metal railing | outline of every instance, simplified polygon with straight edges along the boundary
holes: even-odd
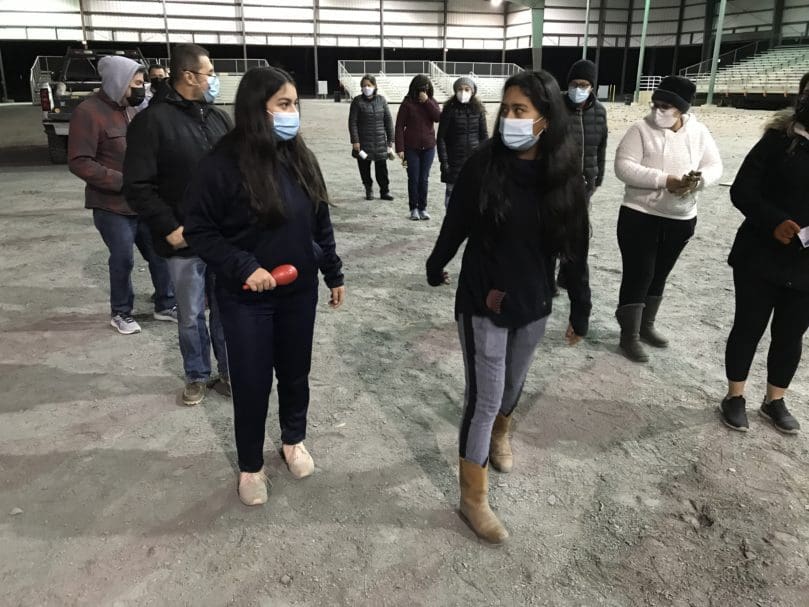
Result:
[[[49,81],[53,72],[61,68],[65,56],[37,56],[30,70],[29,77],[29,83],[31,92],[31,96],[33,105],[40,106],[39,87],[40,83],[46,80]]]
[[[443,72],[451,76],[494,77],[499,77],[506,78],[523,71],[518,65],[511,63],[460,62],[453,62],[437,61],[433,63],[438,65]]]
[[[661,76],[642,76],[640,80],[640,91],[648,91],[655,90],[659,86],[662,81],[663,77]]]
[[[428,74],[430,70],[430,61],[395,61],[387,60],[383,61],[379,60],[342,60],[337,63],[342,65],[346,72],[351,75],[360,77],[365,74],[378,75],[378,74],[405,75]]]
[[[770,42],[766,40],[756,41],[733,50],[719,55],[719,65],[724,69],[737,63],[754,57],[768,50]],[[693,79],[706,74],[710,74],[712,60],[709,59],[680,70],[679,75]]]

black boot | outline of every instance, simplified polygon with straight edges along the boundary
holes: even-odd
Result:
[[[668,346],[668,339],[658,332],[655,328],[655,324],[656,316],[662,300],[662,296],[649,296],[646,301],[646,305],[643,311],[640,330],[640,338],[645,342],[654,347],[663,348]]]
[[[380,198],[383,200],[389,201],[393,201],[394,197],[392,196],[388,190],[385,190],[380,192]]]
[[[372,200],[374,199],[372,186],[366,185],[365,188],[365,199],[368,200]]]
[[[620,343],[620,347],[623,354],[630,360],[634,362],[648,362],[648,356],[640,343],[639,336],[642,316],[644,308],[644,304],[627,304],[618,308],[615,313],[617,319],[621,328]]]

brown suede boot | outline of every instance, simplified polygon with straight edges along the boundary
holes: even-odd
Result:
[[[511,471],[513,467],[513,456],[510,441],[509,432],[511,417],[507,417],[499,413],[495,420],[492,431],[490,447],[490,453],[489,460],[493,468],[503,473],[507,473]]]
[[[488,502],[488,468],[459,457],[460,505],[460,516],[479,537],[491,543],[499,544],[508,538],[508,533],[491,509]]]

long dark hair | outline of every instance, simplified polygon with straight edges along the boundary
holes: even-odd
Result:
[[[283,167],[305,192],[315,205],[328,202],[328,195],[319,165],[313,153],[309,150],[300,134],[288,141],[283,141],[274,133],[272,119],[266,112],[266,102],[286,84],[295,85],[293,78],[284,70],[272,67],[249,69],[242,78],[237,91],[234,108],[235,128],[219,141],[216,147],[236,153],[244,187],[249,197],[250,207],[262,224],[274,227],[283,223],[286,217],[278,182],[278,171]]]
[[[509,78],[504,85],[503,94],[511,87],[519,87],[546,120],[546,127],[539,140],[539,152],[536,162],[536,181],[540,194],[537,202],[542,242],[547,254],[570,258],[580,249],[581,239],[587,237],[588,221],[583,178],[577,162],[577,150],[568,133],[568,116],[559,86],[552,75],[544,71],[520,73]],[[498,116],[492,138],[481,149],[485,166],[480,199],[480,212],[495,228],[503,222],[511,206],[507,184],[517,160],[517,154],[505,146],[501,137],[500,121]]]
[[[410,83],[408,92],[405,99],[409,99],[412,101],[418,101],[419,92],[423,89],[425,89],[428,97],[433,98],[434,94],[434,91],[432,83],[428,77],[422,73],[418,75],[414,76]]]

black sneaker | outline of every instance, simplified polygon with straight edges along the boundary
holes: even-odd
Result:
[[[759,411],[760,415],[772,423],[775,428],[779,431],[786,434],[797,434],[800,429],[800,424],[789,412],[782,398],[768,402],[764,402]]]
[[[726,426],[734,430],[742,432],[747,432],[749,428],[749,424],[745,409],[746,402],[743,396],[736,396],[734,397],[728,397],[724,398],[719,407],[722,421]]]
[[[382,200],[389,201],[393,201],[394,197],[387,191],[383,192],[382,191],[380,197]]]

